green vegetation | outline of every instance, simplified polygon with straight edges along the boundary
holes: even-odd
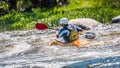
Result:
[[[99,1],[93,0],[70,0],[70,4],[68,6],[56,7],[47,9],[49,8],[36,8],[31,12],[25,12],[15,11],[13,10],[9,12],[10,13],[0,17],[0,28],[2,31],[5,30],[19,30],[34,29],[35,27],[35,23],[40,22],[44,23],[50,26],[51,27],[55,27],[60,25],[58,23],[60,18],[65,17],[70,18],[68,19],[83,18],[91,18],[103,23],[108,23],[108,22],[110,23],[113,17],[114,17],[120,14],[120,8],[119,4],[116,6],[110,2],[106,3],[108,2],[105,2],[109,0],[97,0]],[[116,3],[118,2],[113,2]],[[111,4],[108,4],[109,3]]]

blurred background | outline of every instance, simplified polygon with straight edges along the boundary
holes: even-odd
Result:
[[[40,22],[44,23],[50,26],[50,27],[54,27],[59,26],[58,21],[59,23],[59,19],[63,17],[67,17],[68,19],[85,18],[91,18],[96,20],[104,24],[113,22],[112,21],[112,18],[117,16],[120,15],[120,0],[0,0],[0,31],[11,30],[24,30],[35,29],[35,23]]]

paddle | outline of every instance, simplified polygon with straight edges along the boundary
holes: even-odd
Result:
[[[49,28],[48,27],[46,24],[42,23],[36,23],[35,25],[36,29],[40,30],[44,30]]]
[[[53,28],[47,27],[49,26],[43,23],[36,23],[35,26],[37,30],[43,30],[50,29],[55,30],[59,30],[59,28]]]
[[[36,23],[35,25],[36,29],[41,30],[50,29],[54,30],[58,30],[59,29],[49,28],[46,24],[42,23]],[[86,32],[85,37],[85,38],[90,39],[94,39],[96,36],[96,34],[92,32]]]

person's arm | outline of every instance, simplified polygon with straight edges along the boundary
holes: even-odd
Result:
[[[58,31],[56,31],[56,37],[59,38],[58,33]]]
[[[58,38],[62,36],[61,34],[61,30],[57,30],[56,33],[56,37]]]
[[[82,35],[83,31],[82,28],[77,26],[76,27],[76,28],[80,35],[81,33]]]

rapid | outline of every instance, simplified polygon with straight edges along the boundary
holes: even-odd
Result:
[[[91,43],[83,47],[67,46],[60,46],[58,45],[48,46],[48,42],[56,38],[56,31],[54,30],[49,29],[43,30],[33,30],[15,31],[8,31],[0,32],[0,68],[120,68],[120,28],[120,24],[109,24],[107,25],[101,25],[97,27],[92,28],[92,30],[91,31],[96,33],[96,35],[97,35],[95,39],[88,39]],[[80,35],[80,38],[84,38],[85,33],[84,31],[83,35]]]

